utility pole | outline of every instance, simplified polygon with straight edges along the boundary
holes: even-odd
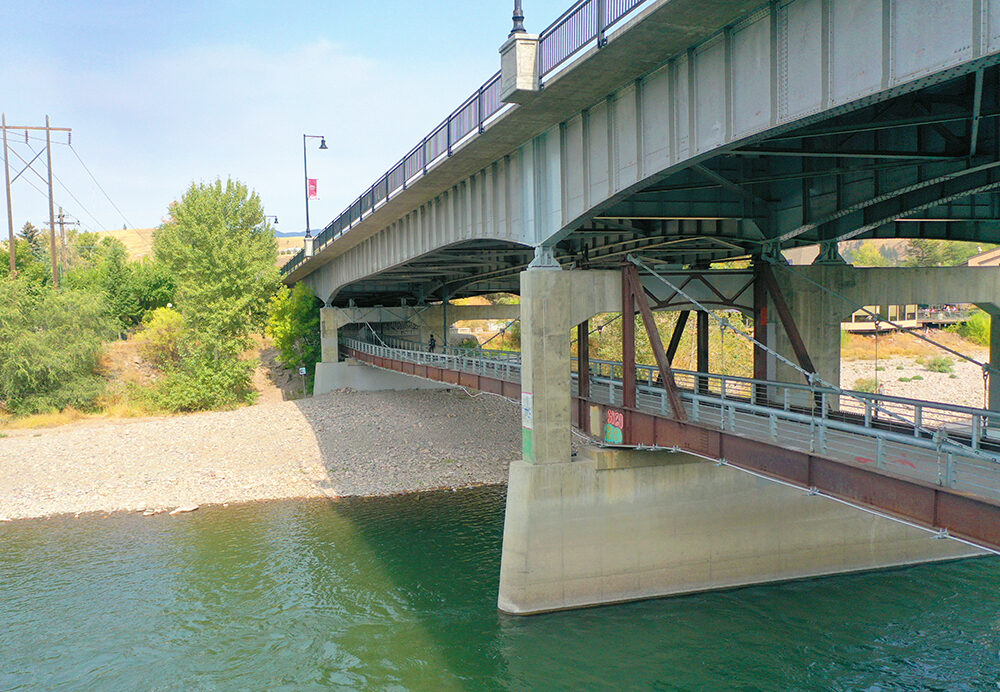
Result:
[[[66,226],[72,226],[79,225],[79,221],[67,221],[63,208],[60,205],[56,220],[56,224],[59,228],[59,255],[62,275],[65,274],[68,264],[68,241],[66,231]]]
[[[7,215],[9,235],[9,250],[10,274],[13,278],[16,272],[15,251],[15,247],[13,226],[9,168],[7,142],[7,131],[5,113],[0,114],[0,128],[3,132],[4,163]]]
[[[26,142],[28,137],[28,131],[45,131],[48,172],[47,180],[49,191],[48,197],[49,201],[50,244],[52,259],[53,285],[58,288],[58,278],[55,236],[55,226],[53,182],[51,155],[51,131],[62,131],[71,133],[71,128],[55,128],[50,126],[50,118],[46,115],[45,126],[21,126],[7,125],[5,115],[0,113],[0,129],[3,133],[4,158],[8,224],[9,233],[11,274],[16,273],[15,252],[10,184],[7,134],[8,130],[24,131]],[[31,167],[34,158],[16,175],[14,180]]]
[[[55,288],[59,288],[59,278],[57,266],[58,264],[56,252],[55,225],[53,191],[52,159],[51,154],[51,134],[49,116],[46,115],[45,125],[48,181],[48,192],[50,235],[50,248],[52,268],[53,284]]]

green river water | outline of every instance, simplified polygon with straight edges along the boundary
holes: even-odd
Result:
[[[275,502],[202,510],[185,516],[57,518],[0,524],[0,689],[167,689],[580,690],[603,689],[707,690],[997,690],[1000,679],[1000,561],[990,558],[764,586],[524,618],[503,616],[495,610],[505,490],[485,488],[372,500]]]

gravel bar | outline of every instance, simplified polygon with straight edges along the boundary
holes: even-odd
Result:
[[[235,410],[141,420],[93,421],[44,430],[13,430],[0,439],[0,521],[62,514],[117,511],[155,513],[204,505],[303,497],[378,496],[430,489],[506,483],[508,463],[521,455],[519,405],[492,395],[471,395],[462,390],[363,393],[344,391],[302,400],[258,405]]]

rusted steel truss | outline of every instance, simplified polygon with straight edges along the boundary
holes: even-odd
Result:
[[[1000,550],[1000,503],[937,486],[855,466],[817,455],[742,437],[732,433],[642,412],[631,408],[611,406],[580,397],[573,397],[571,425],[600,441],[603,430],[590,430],[591,420],[605,421],[609,410],[621,413],[625,420],[623,446],[642,446],[675,449],[717,460],[807,489],[811,489],[933,529],[946,530],[952,535],[991,549]],[[500,395],[515,401],[520,401],[520,384],[494,378],[372,355],[351,349],[344,349],[349,356],[382,368]]]
[[[639,309],[658,367],[661,381],[667,394],[674,417],[679,420],[686,420],[687,416],[683,406],[670,362],[666,354],[646,295],[642,288],[636,265],[628,264],[623,267],[623,285],[628,287],[624,290],[631,295],[628,302],[633,302]],[[631,371],[634,373],[634,363]],[[634,334],[632,347],[634,348]],[[633,392],[635,386],[633,380]]]

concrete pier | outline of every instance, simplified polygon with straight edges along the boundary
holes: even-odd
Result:
[[[534,464],[522,461],[511,465],[498,608],[509,614],[527,614],[608,603],[904,565],[978,555],[977,549],[849,506],[684,453],[594,450],[562,463]]]
[[[573,458],[570,443],[570,328],[600,312],[622,311],[621,273],[531,269],[521,274],[522,318],[522,407],[523,459],[510,466],[498,605],[505,613],[524,614],[791,579],[889,567],[975,555],[980,551],[962,543],[936,538],[926,531],[729,467],[683,453],[594,450]],[[821,298],[805,292],[793,303],[808,345],[824,335],[825,315],[808,314]],[[818,266],[821,271],[854,271],[849,278],[857,285],[860,270]],[[824,368],[834,359],[826,350],[818,352]],[[834,345],[839,363],[839,333],[835,332]],[[969,278],[955,273],[955,282]],[[923,280],[914,272],[912,282]]]

